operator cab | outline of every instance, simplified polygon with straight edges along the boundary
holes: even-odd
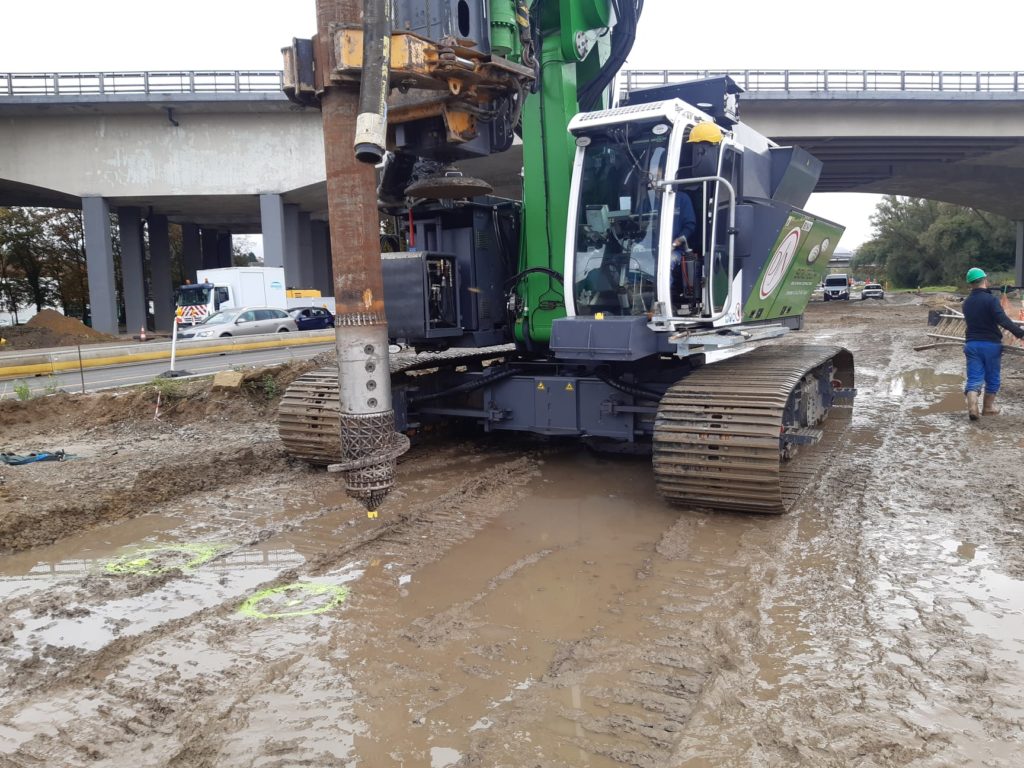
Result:
[[[581,137],[578,143],[583,151],[581,179],[576,220],[577,259],[573,271],[577,314],[591,315],[601,312],[619,315],[641,315],[652,311],[657,297],[657,267],[661,236],[661,192],[654,189],[650,183],[664,179],[669,152],[669,131],[665,125],[658,131],[638,130],[629,123],[611,127],[595,136]]]
[[[734,210],[742,148],[704,113],[679,100],[674,100],[576,116],[570,125],[577,147],[572,186],[566,256],[568,311],[569,316],[647,316],[696,321],[717,321],[738,298],[732,296],[733,267],[728,222],[730,207]]]

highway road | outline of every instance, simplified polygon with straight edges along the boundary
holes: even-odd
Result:
[[[83,392],[83,374],[85,391],[92,392],[104,389],[142,384],[148,382],[169,369],[169,363],[166,359],[152,362],[116,366],[61,373],[55,375],[28,377],[16,380],[0,381],[0,398],[15,396],[14,384],[22,382],[28,385],[33,396],[57,391],[74,392]],[[267,366],[292,360],[305,360],[334,347],[334,339],[328,339],[322,344],[312,344],[253,351],[245,351],[233,354],[221,353],[204,356],[189,357],[176,362],[176,369],[185,370],[194,375],[209,375],[236,367]]]

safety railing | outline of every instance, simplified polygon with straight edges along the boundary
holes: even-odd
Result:
[[[184,70],[180,71],[82,72],[0,73],[0,97],[35,96],[66,96],[70,97],[116,95],[232,94],[281,92],[283,86],[282,73],[278,71],[244,70],[228,71],[216,70]]]
[[[1008,71],[826,70],[625,70],[619,80],[624,95],[636,90],[718,76],[729,75],[747,92],[869,91],[1018,93],[1024,91],[1024,72]],[[282,72],[263,70],[183,70],[171,71],[0,73],[0,96],[59,96],[280,93],[283,86]]]
[[[1008,71],[923,71],[901,70],[627,70],[622,73],[620,84],[624,94],[637,90],[707,78],[729,75],[747,92],[765,91],[778,92],[838,91],[935,92],[963,93],[970,92],[1015,93],[1024,91],[1024,72]]]

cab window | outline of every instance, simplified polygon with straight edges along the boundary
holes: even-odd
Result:
[[[219,310],[222,303],[229,301],[229,292],[227,287],[217,287],[215,290],[215,310]]]

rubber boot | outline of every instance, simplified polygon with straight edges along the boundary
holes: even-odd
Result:
[[[969,418],[973,421],[978,420],[979,416],[979,393],[974,391],[968,391],[966,394],[966,400]]]
[[[982,415],[1000,415],[1000,409],[995,406],[996,394],[991,394],[985,393],[983,401],[983,406]]]

